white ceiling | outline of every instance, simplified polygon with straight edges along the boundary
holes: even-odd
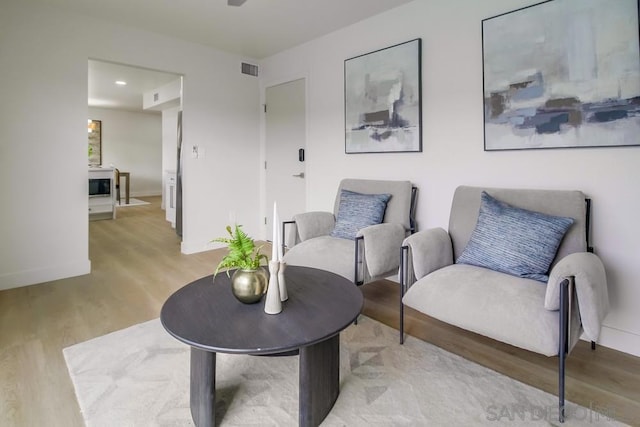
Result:
[[[228,6],[226,0],[40,0],[81,14],[95,16],[97,12],[102,19],[202,44],[255,59],[261,59],[316,38],[406,3],[413,0],[248,0],[240,7]],[[95,61],[89,61],[89,105],[130,110],[140,110],[142,103],[140,95],[139,103],[133,98],[172,79],[174,75]],[[120,79],[127,81],[128,85],[124,87],[116,87],[114,81]]]
[[[40,0],[48,4],[57,5],[85,15],[95,16],[118,23],[207,45],[256,59],[261,59],[316,38],[406,3],[412,0],[248,0],[240,7],[227,6],[227,0]]]
[[[88,60],[88,105],[92,107],[99,107],[133,111],[143,111],[143,94],[177,79],[179,75],[150,70],[129,66],[94,60]],[[115,81],[125,81],[126,85],[117,85]]]

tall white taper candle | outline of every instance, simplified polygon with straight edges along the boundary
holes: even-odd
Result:
[[[282,240],[281,242],[282,236],[282,228],[283,226],[280,221],[279,216],[276,212],[276,214],[278,240],[277,251],[278,261],[282,262],[283,260],[283,246],[284,242]]]
[[[273,223],[272,248],[272,256],[271,261],[278,261],[278,229],[277,210],[277,206],[274,200],[273,215],[272,219]]]

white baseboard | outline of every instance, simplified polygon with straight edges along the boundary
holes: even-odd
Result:
[[[619,351],[630,354],[634,356],[640,357],[640,336],[631,332],[620,330],[606,326],[602,326],[601,333],[597,344]]]
[[[130,193],[130,197],[136,197],[134,198],[141,197],[145,197],[162,196],[162,194],[156,191],[151,191],[143,192],[145,191],[140,192],[136,191],[137,192],[132,192]],[[121,188],[121,198],[124,198],[124,194]]]
[[[395,274],[387,277],[385,277],[385,281],[386,280],[398,283],[399,285],[400,281],[398,275],[399,274]]]
[[[91,270],[91,262],[89,259],[63,265],[58,265],[37,269],[11,273],[0,276],[0,290],[4,290],[32,285],[82,275],[89,274]]]
[[[217,243],[213,243],[209,241],[193,241],[189,242],[183,241],[181,244],[181,252],[185,254],[191,254],[215,249],[223,247],[225,245]]]

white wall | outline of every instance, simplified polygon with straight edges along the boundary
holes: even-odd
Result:
[[[112,165],[121,171],[130,173],[130,193],[131,197],[162,195],[162,117],[160,113],[155,114],[89,107],[88,112],[88,118],[102,121],[102,166],[108,166]],[[125,177],[121,185],[121,197],[124,198]]]
[[[3,199],[0,224],[0,289],[40,282],[85,273],[89,270],[88,249],[87,154],[86,141],[87,99],[87,67],[83,44],[74,39],[74,29],[47,15],[47,10],[33,10],[11,2],[3,2],[0,17],[0,67],[2,74],[0,89],[4,100],[0,105],[0,194]]]
[[[87,59],[92,58],[177,73],[184,75],[184,140],[187,145],[197,144],[206,150],[206,156],[198,159],[186,158],[184,164],[184,224],[182,251],[191,252],[207,249],[209,240],[223,234],[229,217],[228,210],[234,210],[249,234],[259,231],[258,186],[259,93],[257,79],[240,74],[240,62],[252,60],[191,43],[82,16],[77,16],[40,2],[36,5],[18,0],[3,0],[0,16],[0,92],[3,96],[0,112],[0,196],[4,202],[0,215],[0,290],[89,272],[86,124],[87,116]]]
[[[343,177],[409,179],[420,188],[417,215],[419,228],[446,227],[453,190],[460,184],[531,188],[580,189],[593,199],[593,237],[596,253],[602,257],[608,271],[611,311],[605,322],[601,344],[640,356],[640,222],[637,218],[640,207],[640,194],[637,188],[640,177],[640,147],[584,149],[568,149],[483,152],[483,108],[481,20],[537,2],[537,0],[485,0],[481,2],[464,0],[419,0],[264,60],[261,64],[261,78],[265,86],[293,75],[307,75],[309,115],[307,150],[307,210],[331,210],[338,182]],[[344,154],[344,135],[343,65],[345,59],[419,37],[423,40],[423,151],[419,153],[375,154]]]

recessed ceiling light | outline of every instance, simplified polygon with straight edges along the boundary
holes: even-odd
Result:
[[[115,84],[123,86],[128,84],[127,83],[127,82],[119,80],[114,82],[116,83]]]

